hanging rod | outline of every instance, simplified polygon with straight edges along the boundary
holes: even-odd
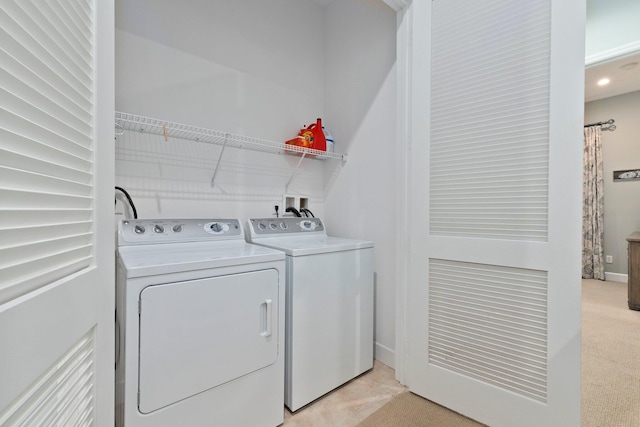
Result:
[[[585,128],[589,127],[600,126],[601,126],[603,131],[615,131],[616,129],[615,120],[613,119],[609,119],[609,120],[602,122],[600,122],[584,125]]]

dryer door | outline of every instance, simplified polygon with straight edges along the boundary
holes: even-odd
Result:
[[[279,277],[276,269],[270,269],[189,281],[150,286],[140,293],[139,409],[143,414],[151,412],[272,364],[277,360],[278,354],[277,342]]]

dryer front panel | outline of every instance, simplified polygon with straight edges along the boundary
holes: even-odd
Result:
[[[274,269],[264,270],[146,287],[140,294],[139,391],[139,410],[143,413],[149,413],[275,363],[278,357],[278,272]]]

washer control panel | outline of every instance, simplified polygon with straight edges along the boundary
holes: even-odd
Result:
[[[133,220],[122,220],[118,225],[118,239],[120,245],[169,243],[193,241],[243,239],[243,231],[240,221],[236,219],[135,219]]]
[[[320,218],[293,217],[287,217],[285,218],[257,218],[249,220],[249,226],[253,234],[262,236],[273,235],[278,235],[311,232],[325,232],[324,226]]]

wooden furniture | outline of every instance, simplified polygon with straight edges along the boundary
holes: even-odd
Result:
[[[629,236],[626,240],[628,241],[628,305],[630,310],[640,310],[640,232],[636,231]]]

